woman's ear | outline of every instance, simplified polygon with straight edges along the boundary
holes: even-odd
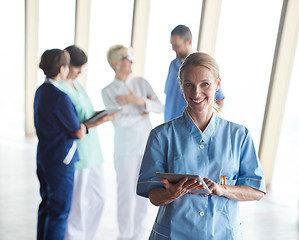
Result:
[[[61,64],[59,73],[62,73],[64,70],[65,66],[63,64],[62,66]]]
[[[112,61],[112,64],[113,68],[115,71],[119,69],[119,62],[117,61]]]
[[[60,65],[59,72],[56,77],[56,78],[61,79],[61,77],[62,77],[65,66],[62,65],[61,67]]]

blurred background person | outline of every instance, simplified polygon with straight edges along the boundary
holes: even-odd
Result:
[[[118,113],[117,117],[113,122],[115,134],[114,139],[114,160],[117,179],[117,200],[118,210],[117,208],[119,235],[118,240],[143,240],[145,231],[148,207],[149,202],[136,194],[136,186],[141,162],[145,146],[149,133],[152,128],[149,116],[149,112],[163,113],[164,107],[157,97],[149,83],[143,77],[134,77],[130,76],[132,69],[132,62],[133,64],[131,49],[120,45],[115,45],[110,48],[107,54],[107,59],[110,65],[115,72],[115,77],[112,83],[105,87],[102,91],[103,102],[107,108],[111,108],[122,107],[122,111]]]
[[[39,66],[43,71],[46,77],[45,81],[36,91],[34,102],[34,121],[36,132],[38,138],[37,155],[37,174],[40,184],[40,193],[42,200],[39,206],[38,213],[37,240],[42,240],[51,239],[60,240],[64,239],[68,216],[70,210],[73,190],[74,178],[74,163],[78,160],[77,147],[75,139],[82,139],[87,131],[85,125],[81,124],[77,116],[76,110],[69,97],[63,92],[59,88],[58,82],[66,78],[69,72],[69,67],[70,57],[68,52],[58,49],[47,50],[42,54]]]
[[[195,51],[192,48],[192,34],[190,30],[187,26],[183,25],[178,25],[172,30],[171,35],[170,41],[173,50],[176,54],[176,58],[170,63],[169,70],[167,78],[165,85],[164,93],[166,94],[165,106],[164,121],[166,122],[182,115],[187,105],[187,103],[183,95],[180,85],[178,75],[179,70],[183,60],[190,54]],[[224,104],[224,99],[225,97],[220,87],[215,95],[215,99],[217,104],[220,109],[222,109]]]
[[[75,163],[75,170],[74,189],[72,203],[67,225],[65,239],[70,240],[92,240],[96,234],[103,211],[105,200],[105,180],[103,166],[103,158],[96,126],[108,121],[115,119],[115,114],[113,115],[106,115],[102,117],[94,123],[85,123],[89,133],[82,139],[76,140],[78,148],[79,161]],[[69,72],[66,79],[59,83],[59,88],[68,95],[76,108],[78,117],[80,122],[84,122],[95,114],[94,108],[92,103],[86,92],[80,83],[76,80],[80,74],[83,66],[88,60],[87,55],[79,47],[72,45],[65,49],[70,55],[70,63]]]

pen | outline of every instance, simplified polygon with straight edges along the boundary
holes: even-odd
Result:
[[[221,176],[221,185],[226,185],[226,177],[225,176]]]

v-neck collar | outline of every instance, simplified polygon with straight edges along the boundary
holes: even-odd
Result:
[[[187,111],[187,109],[186,108],[183,114],[187,128],[194,137],[198,143],[207,142],[213,134],[216,127],[217,119],[218,117],[216,113],[214,111],[212,117],[204,132],[201,131],[194,122],[191,117]]]

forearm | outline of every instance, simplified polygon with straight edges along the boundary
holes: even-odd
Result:
[[[153,188],[149,193],[149,198],[152,204],[156,206],[160,206],[167,205],[174,201],[175,199],[170,198],[170,197],[167,191],[163,188]]]
[[[87,129],[85,125],[81,123],[80,127],[81,128],[73,133],[76,138],[81,139],[84,137],[87,132]]]
[[[248,186],[237,186],[221,185],[221,186],[223,189],[223,196],[233,200],[240,201],[245,201],[260,200],[264,195],[264,193],[260,191],[255,189]]]
[[[138,97],[136,96],[135,104],[140,106],[144,108],[145,110],[146,108],[146,102],[142,97]]]

